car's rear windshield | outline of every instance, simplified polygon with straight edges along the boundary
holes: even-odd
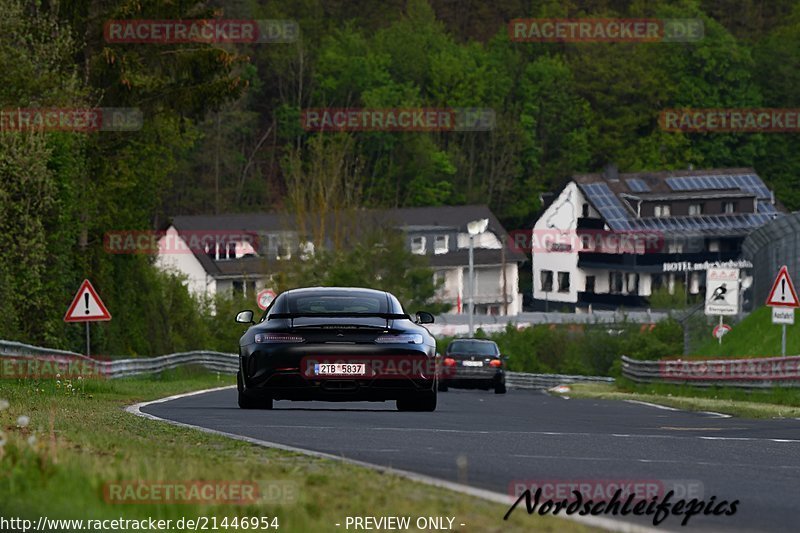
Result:
[[[480,355],[496,355],[499,353],[497,347],[494,343],[490,342],[460,341],[453,341],[448,347],[447,352],[450,353],[471,354]]]
[[[386,295],[379,293],[332,293],[306,294],[301,294],[290,296],[288,304],[290,313],[310,314],[317,313],[389,313]]]

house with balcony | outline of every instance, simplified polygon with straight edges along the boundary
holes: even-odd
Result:
[[[543,211],[533,226],[531,249],[534,305],[536,310],[641,308],[650,306],[650,297],[658,290],[672,295],[677,291],[685,293],[687,300],[705,291],[705,271],[711,267],[751,268],[752,264],[742,257],[742,243],[748,234],[786,212],[753,169],[690,170],[621,174],[610,165],[603,173],[574,175],[558,192],[545,199]]]
[[[483,205],[358,210],[350,215],[353,232],[347,232],[349,239],[358,238],[359,228],[380,227],[389,228],[402,233],[410,252],[425,257],[441,285],[436,295],[437,301],[450,304],[453,313],[467,313],[469,296],[473,294],[474,314],[516,315],[522,308],[522,296],[519,291],[519,264],[527,259],[523,254],[503,246],[509,235],[488,207]],[[302,259],[314,253],[314,245],[304,237],[308,230],[298,228],[297,220],[289,215],[277,213],[175,216],[164,230],[156,263],[162,269],[182,273],[189,289],[195,295],[213,297],[216,293],[229,294],[238,293],[254,300],[260,289],[271,288],[270,275],[277,261],[287,260],[298,256]],[[470,222],[487,219],[486,230],[471,236],[467,228]],[[470,237],[473,249],[474,292],[470,293],[469,268]],[[323,246],[335,246],[329,239]]]

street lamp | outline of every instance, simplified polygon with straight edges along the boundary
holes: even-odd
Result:
[[[488,217],[470,222],[466,225],[470,236],[469,241],[469,285],[468,302],[469,324],[469,336],[473,337],[474,323],[474,262],[473,258],[474,242],[474,236],[485,232],[488,226]]]

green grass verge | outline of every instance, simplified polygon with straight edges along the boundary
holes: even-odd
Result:
[[[188,391],[232,384],[234,380],[200,371],[180,370],[153,377],[106,381],[84,380],[74,393],[52,381],[0,381],[0,397],[11,405],[0,412],[0,428],[4,433],[4,445],[0,447],[0,514],[5,517],[95,519],[140,518],[172,519],[205,517],[278,517],[281,531],[342,531],[346,516],[455,516],[458,531],[587,531],[578,524],[554,517],[529,516],[518,509],[506,523],[502,519],[507,507],[353,465],[270,449],[138,417],[122,410],[126,405]],[[140,480],[171,482],[198,480],[265,482],[279,482],[295,488],[296,498],[283,501],[243,505],[153,504],[108,504],[103,497],[105,483]],[[17,427],[17,418],[23,414],[31,419],[28,427]]]
[[[687,410],[702,411],[710,411],[748,418],[791,418],[800,417],[800,390],[784,388],[765,391],[747,391],[738,389],[714,387],[705,389],[684,386],[657,384],[635,384],[626,380],[618,380],[618,384],[585,383],[569,385],[572,390],[567,394],[573,398],[593,398],[615,400],[631,400],[644,401]]]
[[[732,330],[724,336],[721,343],[709,337],[709,341],[693,352],[693,358],[700,356],[726,357],[733,356],[779,356],[781,352],[781,326],[772,324],[771,308],[762,306],[739,323],[732,326]],[[795,324],[787,326],[787,355],[800,355],[800,319]]]

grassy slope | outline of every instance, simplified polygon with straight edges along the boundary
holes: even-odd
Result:
[[[692,355],[713,356],[779,356],[781,351],[781,326],[772,324],[771,317],[771,308],[762,306],[738,324],[723,338],[721,345],[712,338]],[[800,318],[793,325],[787,326],[787,355],[795,355],[800,354]]]
[[[571,397],[645,401],[688,410],[712,411],[750,418],[800,417],[800,388],[775,388],[768,390],[746,390],[722,387],[701,388],[684,385],[654,384],[636,384],[628,380],[618,379],[615,385],[595,384],[580,384],[572,385]],[[771,308],[763,306],[737,324],[724,338],[721,345],[712,339],[685,359],[730,358],[780,356],[781,327],[771,323]],[[787,355],[800,355],[800,318],[795,325],[787,326]]]
[[[175,370],[162,377],[86,383],[83,393],[68,395],[51,380],[39,383],[0,381],[0,399],[9,400],[10,408],[0,412],[0,426],[8,440],[0,450],[0,515],[33,518],[44,515],[50,518],[195,518],[199,516],[279,516],[281,531],[336,531],[334,524],[349,516],[455,516],[470,531],[518,531],[535,529],[545,531],[584,531],[584,527],[556,518],[525,515],[524,510],[515,513],[507,523],[502,520],[506,507],[342,463],[265,448],[137,417],[122,410],[128,404],[191,390],[231,384],[232,378]],[[108,504],[103,500],[103,486],[106,482],[138,480],[197,480],[264,481],[279,480],[297,483],[299,500],[279,505],[200,505]],[[22,429],[15,427],[18,415],[30,415],[31,425]],[[26,439],[34,433],[38,440],[32,447]]]

